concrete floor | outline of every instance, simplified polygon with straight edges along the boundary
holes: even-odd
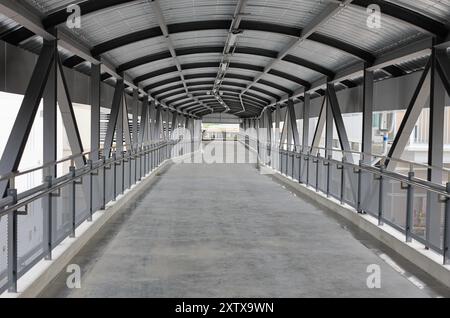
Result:
[[[69,290],[65,283],[68,273],[61,273],[41,296],[46,297],[426,297],[431,294],[418,288],[388,265],[332,216],[305,198],[294,195],[272,180],[270,176],[260,175],[254,166],[242,164],[177,164],[162,173],[156,184],[138,200],[114,217],[95,238],[72,262],[82,267],[82,289]],[[369,289],[366,284],[367,267],[372,264],[381,265],[381,289]]]

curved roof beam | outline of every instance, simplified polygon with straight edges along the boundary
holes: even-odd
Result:
[[[178,69],[174,66],[171,66],[138,76],[134,81],[135,85],[137,85],[141,82],[152,78],[170,73],[176,73]],[[283,72],[275,70],[271,70],[267,73],[285,79],[305,87],[308,88],[312,85],[308,81],[293,75]],[[200,62],[196,63],[192,63],[180,65],[185,70],[190,69],[203,68],[218,67],[217,63],[213,62]],[[242,69],[255,71],[262,72],[265,68],[245,63],[231,63],[230,68]],[[252,82],[254,81],[254,77],[231,73],[227,73],[226,78],[231,78],[240,79]],[[201,73],[208,77],[213,77],[215,78],[217,74],[212,75],[213,73]],[[188,79],[190,75],[183,76]]]
[[[293,91],[285,88],[285,87],[275,83],[268,81],[264,80],[260,80],[258,83],[265,85],[284,92],[289,95],[293,95]],[[186,80],[192,79],[213,78],[217,77],[215,73],[200,73],[196,74],[190,74],[184,76]],[[253,81],[253,77],[246,76],[238,74],[227,74],[227,79],[236,79],[248,81]],[[286,79],[290,79],[297,83],[296,78],[290,75],[285,73],[279,72],[279,76]],[[242,87],[244,88],[247,86],[243,85]],[[309,82],[307,85],[309,88]]]
[[[234,100],[240,102],[239,97],[238,95],[226,94],[225,94],[221,96],[223,100],[224,99],[229,99]],[[200,99],[204,100],[207,99],[215,99],[214,96],[210,96],[198,93],[193,95],[197,96]],[[256,107],[260,108],[264,108],[266,106],[253,102],[248,102],[248,103],[253,105]]]
[[[159,27],[155,27],[148,29],[139,31],[104,42],[99,44],[92,49],[92,55],[97,56],[112,50],[137,42],[163,36]],[[170,34],[185,32],[196,31],[215,30],[217,29],[228,30],[231,20],[207,20],[172,24],[167,26]],[[367,62],[372,62],[376,59],[372,54],[353,45],[315,33],[314,33],[307,39],[318,42],[338,50],[343,51]],[[301,34],[302,29],[263,22],[255,21],[242,21],[240,25],[240,29],[247,30],[274,33],[297,37]]]
[[[190,98],[188,98],[190,97],[186,95],[181,97],[180,97],[173,100],[171,104],[174,107],[181,110],[180,105],[186,104]],[[214,97],[210,96],[199,96],[199,100],[204,101],[217,101]],[[230,97],[223,97],[224,100],[228,100],[236,102],[239,102],[239,98],[235,97],[236,98]],[[251,104],[248,104],[248,105],[260,110],[264,108],[264,106]]]
[[[174,76],[176,77],[169,78],[149,85],[143,88],[143,90],[147,92],[158,87],[173,83],[182,82],[182,81],[180,76]],[[266,90],[262,89],[258,87],[252,87],[251,90],[257,91],[264,94],[265,95],[277,100],[280,99],[280,96]],[[270,84],[270,86],[276,89],[277,89],[278,84],[275,84],[270,82],[264,81],[264,83],[260,81],[259,83],[266,85]],[[196,77],[195,74],[192,74],[189,79],[200,79],[204,77]],[[289,90],[283,89],[287,91],[290,96],[291,94],[292,96],[293,92]],[[241,87],[245,88],[246,86],[244,85]],[[236,82],[235,85],[237,85]]]
[[[249,101],[257,104],[261,106],[261,107],[265,107],[270,100],[269,100],[257,95],[248,93],[241,97],[245,101]],[[229,86],[242,88],[246,85],[242,84],[234,83],[225,81],[223,84],[224,88],[221,90],[227,95],[232,94],[239,95],[241,91],[240,89],[235,89],[229,88]],[[191,91],[206,91],[209,89],[201,86],[208,85],[211,87],[215,82],[195,82],[193,83],[187,83],[187,84]],[[178,95],[185,93],[184,89],[179,91]],[[199,85],[200,85],[199,89],[194,88]],[[168,97],[176,94],[171,93]],[[200,95],[195,95],[198,96]]]
[[[204,86],[203,85],[199,86],[196,85],[192,86],[188,84],[188,86],[192,92],[202,92],[206,94],[207,91],[210,91],[211,87],[215,82],[208,82],[208,84]],[[236,89],[229,87],[231,85],[226,85],[220,90],[225,95],[231,95],[235,96],[240,94],[241,90],[240,89]],[[251,96],[245,95],[242,97],[245,102],[247,100],[258,104],[264,107],[268,102]],[[172,96],[184,94],[184,90],[179,89],[165,94],[158,97],[159,100],[164,100]]]
[[[235,102],[240,103],[240,101],[238,97],[234,96],[223,95],[222,98],[225,102],[225,100],[229,100]],[[213,97],[209,96],[199,96],[197,97],[203,101],[213,100],[217,100]],[[259,109],[263,109],[265,106],[258,105],[253,103],[247,103],[244,105],[248,106],[246,105],[252,106]]]
[[[170,99],[166,101],[167,103],[171,104],[176,103],[179,101],[187,98],[185,92],[184,92],[180,90],[178,94],[172,94],[173,98]],[[243,101],[256,105],[261,108],[264,108],[267,104],[260,101],[255,100],[251,97],[243,96]],[[221,90],[225,93],[221,96],[224,97],[236,97],[238,101],[239,100],[238,95],[239,97],[239,92],[237,92],[228,91],[228,93],[226,87],[224,90]],[[197,97],[198,99],[207,98],[214,98],[211,96],[207,95],[203,93],[193,93],[192,95]],[[198,91],[200,90],[191,89],[191,91]],[[206,89],[201,91],[206,92]]]
[[[136,86],[141,82],[151,78],[169,73],[176,72],[176,67],[171,66],[166,68],[148,73],[137,77],[134,82]],[[269,74],[283,78],[291,81],[307,88],[308,88],[312,85],[307,81],[287,73],[275,70],[270,70]],[[192,69],[203,68],[218,67],[218,63],[214,62],[199,62],[197,63],[182,64],[181,66],[183,70]],[[230,63],[230,68],[242,69],[256,71],[260,72],[264,71],[264,67],[243,63]],[[274,88],[283,91],[288,94],[292,94],[293,92],[279,85],[262,79],[257,82]],[[241,79],[249,81],[254,81],[253,77],[237,74],[227,74],[226,77],[231,78]],[[144,92],[154,88],[160,85],[164,85],[168,83],[161,84],[157,84],[168,80],[165,80],[160,82],[149,85],[144,88]],[[183,76],[187,79],[201,78],[193,74]],[[201,75],[206,75],[203,77],[210,77],[210,73],[202,73]],[[214,73],[214,78],[217,76]]]
[[[159,95],[173,91],[184,87],[181,83],[176,85],[172,85],[172,86],[161,89],[150,94],[153,98]],[[268,99],[262,96],[250,92],[246,92],[244,95],[250,96],[257,99],[262,101],[267,104],[271,103],[270,99]],[[195,86],[201,86],[208,85],[212,86],[214,82],[207,81],[204,81],[200,82],[196,82],[188,83],[186,84],[190,87]],[[243,87],[239,85],[234,83],[229,83],[228,86]]]
[[[131,61],[124,63],[117,68],[118,72],[123,72],[136,67],[170,58],[170,54],[169,50],[164,52],[160,52],[141,57]],[[329,77],[334,77],[335,73],[332,71],[322,66],[293,55],[288,55],[282,60],[314,71]],[[221,47],[209,46],[201,46],[197,47],[192,47],[176,49],[177,56],[214,53],[220,53]],[[279,53],[276,51],[250,47],[237,47],[235,51],[236,54],[244,54],[263,57],[276,58]]]
[[[174,73],[174,67],[171,66],[166,68],[155,71],[136,77],[135,81],[134,82],[136,85],[143,81],[159,76],[164,75],[170,73]],[[241,79],[244,80],[249,81],[253,80],[253,77],[239,74],[230,74],[229,78]],[[195,69],[197,64],[198,63],[193,63],[189,64],[185,64],[181,66],[187,67],[183,69]],[[200,73],[203,74],[205,78],[206,77],[211,77],[211,73]],[[216,63],[210,63],[211,67],[218,67]],[[205,67],[203,63],[199,64],[198,65],[202,66],[199,68],[201,68]],[[186,75],[185,77],[189,76],[190,75]]]
[[[193,92],[193,96],[205,96],[206,92],[210,90],[210,86],[206,87],[190,87],[190,91]],[[159,97],[159,100],[166,100],[176,96],[185,95],[185,90],[181,89],[170,93],[169,93]],[[239,96],[241,90],[224,87],[221,91],[223,94],[223,96]],[[249,96],[243,96],[242,98],[244,102],[253,103],[263,107],[267,104],[262,101]],[[211,86],[213,83],[211,81]]]
[[[227,87],[224,87],[221,91],[223,94],[223,96],[239,96],[240,92],[240,90]],[[256,98],[249,96],[243,95],[245,96],[242,96],[243,101],[247,101],[252,102],[261,106],[266,106],[266,103]],[[195,92],[199,92],[206,93],[207,89],[206,91],[204,88],[193,88],[192,91]]]
[[[207,105],[214,108],[215,107],[221,111],[223,110],[223,106],[219,105],[221,104],[215,100],[213,100],[204,103]],[[254,114],[258,114],[261,112],[261,108],[256,108],[250,105],[249,104],[248,109],[245,110],[249,113]],[[194,109],[200,109],[196,106],[192,105],[193,106],[183,106],[179,107],[180,112],[181,111],[188,111],[190,112]],[[231,107],[230,107],[232,111],[242,111],[241,107],[231,103]],[[232,101],[228,100],[228,102],[234,103],[238,103],[236,101]]]

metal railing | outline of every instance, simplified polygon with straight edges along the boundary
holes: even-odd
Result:
[[[8,182],[7,195],[0,200],[0,222],[0,234],[7,233],[6,241],[7,256],[0,259],[0,294],[6,290],[10,292],[17,292],[17,281],[22,276],[33,266],[42,259],[51,260],[54,247],[67,237],[75,237],[77,228],[82,223],[86,221],[91,222],[95,211],[104,209],[109,202],[115,201],[117,197],[158,167],[166,160],[189,154],[197,150],[201,141],[193,139],[185,140],[177,140],[161,140],[147,143],[140,147],[127,146],[127,151],[118,152],[114,147],[109,158],[102,156],[97,161],[89,160],[82,166],[75,168],[75,161],[81,157],[91,156],[90,152],[78,154],[31,169],[16,172],[0,177],[0,182]],[[45,176],[42,184],[19,193],[15,187],[17,177],[27,175],[41,170]],[[70,164],[68,173],[56,178],[50,173],[58,164]],[[28,228],[32,228],[30,235],[34,232],[41,232],[37,241],[30,244],[25,240]]]
[[[387,224],[403,233],[407,243],[413,239],[425,245],[425,249],[430,249],[442,255],[444,264],[450,264],[450,181],[445,185],[435,183],[415,177],[414,168],[439,169],[444,173],[448,173],[447,168],[433,167],[400,159],[333,149],[305,147],[306,151],[299,145],[275,144],[259,142],[254,136],[241,134],[239,140],[245,144],[248,148],[258,153],[258,162],[272,168],[283,175],[337,200],[342,204],[350,205],[359,213],[372,215],[377,218],[379,227]],[[409,166],[407,175],[398,172],[386,170],[385,163],[390,160]],[[439,224],[431,224],[426,206],[432,203],[439,209],[431,211],[440,217],[434,217],[435,223],[437,218]],[[378,158],[378,164],[374,166],[370,163],[374,157]],[[356,163],[350,162],[349,157],[355,162],[354,157],[359,157]],[[340,160],[332,157],[339,153]]]

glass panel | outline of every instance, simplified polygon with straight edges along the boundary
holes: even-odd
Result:
[[[287,153],[289,154],[286,154],[287,166],[287,176],[292,177],[293,175],[293,158],[291,153]]]
[[[52,200],[53,229],[52,230],[52,241],[54,245],[61,241],[68,235],[71,233],[72,225],[71,203],[70,201],[71,185],[67,185],[62,187],[59,193],[59,197],[53,197]]]
[[[3,288],[7,283],[7,274],[6,269],[7,271],[8,253],[7,241],[8,229],[7,230],[8,223],[7,216],[4,216],[0,218],[0,290],[4,289]]]
[[[43,200],[39,199],[28,205],[28,214],[24,215],[18,216],[18,239],[17,243],[18,249],[18,272],[20,273],[29,266],[41,258],[43,251],[43,234],[44,228],[43,205]]]
[[[365,212],[374,216],[378,216],[379,189],[379,181],[374,179],[374,177],[372,173],[366,171],[362,171],[361,176],[361,209]]]
[[[309,166],[309,185],[313,187],[315,187],[316,183],[316,172],[315,174],[316,165],[313,161],[313,159],[311,156],[309,162],[308,160]]]
[[[414,188],[413,219],[413,226],[412,233],[422,239],[426,239],[426,231],[427,197],[427,191],[421,188],[416,187]]]
[[[330,165],[330,195],[338,199],[340,199],[341,189],[341,170],[337,169],[337,163],[335,162],[331,162]]]
[[[384,194],[383,215],[384,219],[389,222],[404,229],[406,225],[406,196],[407,198],[406,190],[401,190],[401,183],[394,180],[384,179]]]
[[[324,165],[324,159],[321,159],[319,162],[319,188],[322,192],[326,193],[327,189],[327,166]]]
[[[354,173],[354,171],[353,166],[345,166],[345,174],[344,172],[345,179],[344,186],[345,184],[344,200],[349,204],[354,207],[356,207],[357,200],[358,178],[358,174]]]
[[[75,202],[76,220],[76,224],[78,225],[88,218],[89,214],[89,191],[90,191],[89,187],[89,183],[88,176],[82,176],[82,183],[75,186],[76,191],[75,192],[75,198],[76,196]]]

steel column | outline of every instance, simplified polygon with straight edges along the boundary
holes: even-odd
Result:
[[[100,145],[100,109],[101,87],[101,66],[98,64],[91,64],[90,87],[91,114],[91,151],[90,160],[96,161],[100,159],[99,153]]]
[[[57,94],[58,64],[56,59],[54,58],[51,64],[46,87],[44,92],[43,113],[43,163],[45,164],[57,161],[57,104],[58,98]],[[49,242],[52,238],[51,232],[56,233],[56,222],[52,222],[52,209],[53,201],[52,194],[48,194],[42,201],[43,221],[43,242],[44,252],[48,252],[47,247],[51,246],[51,242]],[[53,165],[43,171],[43,179],[50,181],[57,177],[57,166]],[[57,45],[56,40],[52,42],[55,57],[57,53]],[[17,214],[13,216],[13,221],[17,221]],[[11,215],[8,216],[10,219]],[[45,254],[50,255],[50,253]]]
[[[135,152],[139,143],[138,132],[138,124],[139,104],[139,93],[137,89],[133,89],[133,97],[132,110],[133,118],[132,133],[133,145]]]
[[[327,90],[325,100],[324,108],[326,112],[325,115],[326,120],[325,135],[325,144],[326,152],[325,156],[328,158],[333,156],[333,122],[334,124],[333,117],[333,112],[332,112],[330,100],[329,95],[329,86],[327,86]]]
[[[43,165],[57,160],[57,72],[58,64],[56,59],[53,59],[47,82],[44,92],[43,101],[43,140],[45,141],[43,144]],[[51,167],[44,171],[44,177],[49,176],[56,177],[56,165]],[[53,42],[54,52],[57,53],[57,47],[56,42]]]
[[[303,130],[302,135],[303,133],[302,140],[303,150],[305,153],[308,149],[309,145],[309,132],[310,112],[310,105],[311,97],[309,93],[305,93],[304,99],[303,112]]]
[[[428,169],[428,181],[439,184],[442,184],[443,177],[441,168],[443,167],[444,128],[445,116],[445,88],[437,69],[438,65],[437,53],[435,48],[433,48],[431,59],[431,63],[430,110],[429,136],[428,155],[428,165],[434,168]],[[427,226],[426,233],[427,242],[439,247],[441,244],[441,209],[438,196],[436,193],[427,192],[427,205],[426,222]]]
[[[372,128],[373,114],[373,107],[374,85],[374,75],[373,71],[365,70],[364,72],[363,95],[363,111],[362,115],[363,117],[362,140],[362,148],[363,158],[359,158],[365,163],[370,163],[372,160],[370,155],[363,155],[372,153],[372,136],[373,132]]]

